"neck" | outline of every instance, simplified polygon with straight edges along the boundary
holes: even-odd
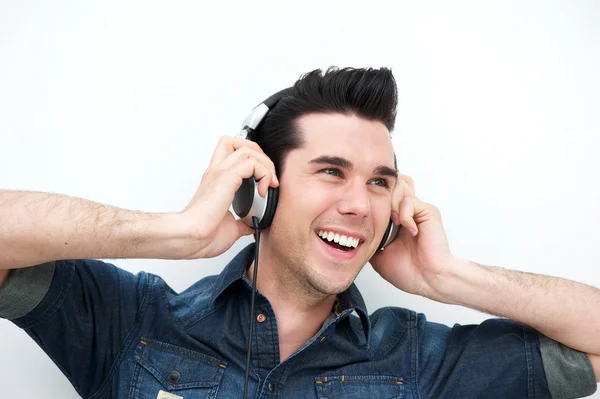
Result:
[[[280,352],[280,361],[284,360],[292,354],[319,331],[332,310],[336,297],[335,295],[326,295],[306,286],[302,281],[297,281],[298,276],[290,272],[289,268],[277,261],[268,248],[268,242],[261,237],[259,263],[256,286],[258,291],[268,298],[276,317],[277,322]],[[255,265],[254,261],[245,274],[252,283]]]

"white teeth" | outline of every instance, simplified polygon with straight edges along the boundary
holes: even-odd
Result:
[[[360,242],[359,238],[350,237],[329,231],[319,230],[318,235],[324,239],[338,243],[341,245],[349,247],[356,248]]]

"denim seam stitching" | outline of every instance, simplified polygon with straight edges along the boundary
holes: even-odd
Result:
[[[163,302],[162,306],[159,306],[160,309],[165,311],[165,313],[166,317],[171,319],[176,325],[183,329],[185,329],[185,325],[183,321],[178,319],[171,311],[171,307],[167,297],[166,292],[164,285],[161,285],[159,288],[160,295]]]
[[[127,334],[124,340],[120,350],[104,380],[96,392],[95,392],[87,398],[91,399],[95,396],[102,395],[111,384],[113,375],[117,372],[127,352],[134,341],[135,334],[139,332],[149,306],[151,302],[151,288],[154,282],[154,278],[150,275],[146,274],[146,285],[138,311],[140,317],[137,323],[135,323]]]
[[[57,297],[48,308],[35,322],[30,324],[26,322],[24,328],[30,330],[34,327],[44,322],[56,312],[60,305],[56,305],[60,300],[61,304],[66,294],[62,295],[69,289],[63,287]],[[50,354],[44,351],[48,357],[52,360],[63,373],[68,380],[79,395],[83,398],[84,396],[81,386],[77,383],[69,371],[64,368],[56,358]],[[66,285],[69,288],[72,282],[72,277],[75,271],[72,271],[68,282]],[[34,339],[38,344],[42,344],[35,339]]]
[[[413,364],[411,368],[412,377],[411,379],[413,383],[413,391],[416,398],[420,399],[421,397],[419,390],[419,383],[418,376],[419,378],[418,367],[418,349],[419,345],[418,330],[418,319],[415,312],[411,310],[410,315],[410,324],[409,331],[411,343],[411,360]]]
[[[178,299],[180,300],[184,298],[191,297],[196,297],[212,289],[213,285],[212,284],[207,287],[202,289],[198,289],[187,293],[178,295]],[[187,328],[186,327],[190,321],[191,320],[198,314],[196,313],[192,313],[191,315],[187,316],[184,315],[181,317],[180,324],[183,328]],[[211,305],[214,302],[210,301]],[[211,309],[208,307],[204,309]]]
[[[401,330],[403,331],[397,331],[393,333],[386,344],[386,345],[382,347],[385,348],[385,352],[379,353],[376,355],[372,354],[372,359],[379,359],[383,358],[386,354],[392,351],[398,344],[402,338],[406,333],[406,329]],[[388,311],[393,314],[393,312],[388,307],[387,310]]]
[[[24,328],[30,329],[37,326],[42,323],[49,319],[60,307],[65,298],[70,287],[71,287],[75,272],[75,267],[73,264],[69,273],[68,279],[66,283],[61,289],[59,293],[54,300],[42,314],[34,320],[24,322]],[[57,269],[55,265],[55,274]]]
[[[189,324],[185,324],[183,325],[184,329],[188,329],[195,324],[201,321],[207,317],[218,311],[222,306],[223,308],[223,303],[219,303],[217,306],[210,308],[205,309],[201,312],[198,314],[198,318],[196,319],[191,319],[194,321]]]
[[[25,322],[24,327],[25,329],[30,330],[34,327],[48,320],[58,309],[66,296],[66,293],[71,285],[74,273],[74,265],[70,270],[69,278],[68,279],[53,302],[48,307],[35,321]],[[59,363],[55,357],[47,353],[47,355],[57,366],[64,374],[78,394],[83,397],[84,397],[81,386],[77,383],[69,372]],[[55,274],[57,269],[55,267]]]
[[[535,398],[535,371],[533,366],[532,351],[531,345],[532,343],[529,336],[529,332],[523,324],[521,326],[523,337],[526,359],[527,371],[527,375],[528,395],[531,399]]]
[[[268,300],[265,301],[269,309],[268,309],[272,315],[270,322],[270,327],[269,331],[271,339],[272,347],[272,352],[276,358],[272,360],[277,360],[281,363],[279,342],[278,333],[276,338],[277,323],[276,316],[274,311]]]
[[[131,381],[133,385],[132,390],[131,388],[128,397],[130,399],[134,399],[138,394],[139,389],[138,388],[140,384],[138,382],[141,369],[142,365],[136,362],[134,369],[133,375]]]

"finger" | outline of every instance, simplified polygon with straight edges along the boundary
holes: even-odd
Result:
[[[263,153],[257,152],[247,147],[243,147],[229,155],[218,167],[225,170],[233,168],[238,164],[245,162],[246,159],[255,159],[262,165],[269,170],[269,179],[262,183],[265,187],[265,191],[269,186],[276,187],[280,185],[275,172],[275,167],[272,161]],[[245,178],[252,176],[252,174],[244,177]],[[258,176],[255,177],[259,180]]]
[[[228,226],[228,230],[230,229],[231,232],[227,231],[227,237],[231,236],[231,233],[235,235],[234,242],[241,237],[251,234],[255,231],[249,226],[241,219],[236,220],[234,215],[229,211],[228,211],[223,221],[223,225]]]
[[[266,158],[266,155],[257,143],[250,140],[228,136],[223,136],[219,141],[209,164],[209,167],[220,163],[226,159],[230,155],[234,152],[242,148],[249,148],[253,150],[258,153],[263,154]]]
[[[270,185],[276,188],[279,184],[276,174],[275,166],[271,159],[267,155],[262,152],[258,152],[246,147],[247,148],[242,148],[237,151],[241,151],[247,153],[249,157],[253,157],[255,158],[269,169],[271,177],[266,184],[266,188]]]
[[[241,157],[239,158],[248,157],[254,157],[267,167],[270,168],[273,173],[275,173],[275,166],[271,159],[265,154],[261,151],[256,151],[249,147],[245,146],[238,149],[230,156]]]
[[[238,230],[238,238],[239,238],[243,236],[249,235],[254,233],[254,230],[249,226],[241,219],[237,219],[235,223]]]
[[[260,179],[258,182],[258,189],[259,193],[262,197],[266,197],[268,190],[269,185],[273,185],[272,184],[274,177],[274,176],[271,171],[265,177]]]
[[[238,179],[240,185],[242,181],[240,180],[249,178],[253,175],[259,183],[258,188],[259,194],[263,197],[267,195],[268,187],[272,183],[273,175],[269,168],[268,168],[254,157],[250,157],[244,158],[233,153],[227,160],[218,166],[224,173],[234,173]]]
[[[222,162],[225,158],[233,152],[233,150],[230,151],[231,148],[230,141],[233,140],[233,137],[227,136],[222,136],[219,140],[211,158],[209,165],[210,167]]]
[[[401,202],[405,195],[405,185],[402,184],[402,180],[398,179],[396,183],[392,192],[392,198],[391,209],[392,213],[391,218],[393,222],[397,225],[401,224],[398,218],[400,202]]]
[[[410,176],[400,173],[398,173],[398,175],[399,181],[403,181],[406,185],[408,189],[405,194],[411,196],[416,196],[414,180]]]
[[[418,232],[418,228],[416,223],[414,219],[415,211],[417,209],[419,200],[413,196],[405,196],[400,204],[399,211],[399,217],[400,225],[407,229],[414,237]]]
[[[270,185],[273,178],[272,172],[260,162],[253,158],[249,158],[243,165],[243,169],[244,176],[239,177],[246,178],[254,176],[256,181],[258,181],[258,191],[260,196],[264,198],[267,194],[269,185]]]
[[[399,178],[394,188],[392,195],[392,221],[398,225],[400,223],[397,217],[400,211],[399,210],[400,204],[405,197],[415,197],[414,192],[407,182],[403,179]],[[396,213],[396,215],[393,214]]]

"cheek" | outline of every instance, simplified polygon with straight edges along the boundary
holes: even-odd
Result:
[[[336,202],[332,190],[328,190],[317,185],[306,185],[300,185],[285,187],[281,190],[276,215],[280,212],[285,214],[290,223],[302,223],[311,222],[328,209]]]
[[[391,198],[387,198],[373,201],[372,206],[373,204],[372,210],[374,218],[375,227],[377,231],[384,232],[388,225],[391,217]]]

